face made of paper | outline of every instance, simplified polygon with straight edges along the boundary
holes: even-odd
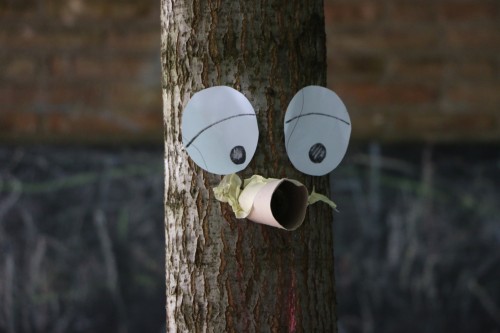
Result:
[[[251,104],[244,95],[231,87],[223,86],[216,86],[199,91],[191,98],[183,112],[181,128],[182,132],[183,144],[192,160],[199,166],[209,172],[220,175],[232,174],[245,169],[251,160],[256,150],[259,134],[255,112]]]
[[[335,209],[335,204],[325,196],[314,192],[309,195],[307,189],[298,180],[266,178],[259,175],[254,175],[242,183],[236,172],[245,169],[255,153],[259,135],[255,112],[246,97],[232,88],[223,85],[205,89],[194,94],[184,110],[181,125],[183,144],[190,157],[198,166],[211,173],[225,176],[214,190],[215,197],[220,201],[229,203],[238,218],[247,218],[255,222],[289,230],[293,230],[300,226],[304,220],[307,205],[321,200]],[[334,169],[341,161],[346,151],[351,129],[350,120],[344,105],[335,93],[323,87],[309,86],[299,91],[290,102],[285,117],[284,129],[285,145],[290,160],[297,170],[310,175],[323,175]]]
[[[351,122],[346,107],[338,96],[332,91],[326,88],[318,86],[309,86],[300,90],[292,99],[286,111],[284,123],[285,145],[288,157],[296,169],[308,175],[321,176],[330,172],[338,166],[346,152],[351,132]]]

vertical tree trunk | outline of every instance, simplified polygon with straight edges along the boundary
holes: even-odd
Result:
[[[168,332],[199,332],[335,332],[335,293],[334,286],[332,217],[328,206],[319,204],[309,207],[307,219],[297,231],[289,232],[235,218],[229,206],[215,200],[212,190],[220,181],[220,177],[204,172],[191,162],[181,145],[180,121],[183,109],[191,96],[201,89],[217,85],[227,85],[241,91],[250,101],[256,110],[260,132],[256,155],[246,170],[239,175],[245,178],[253,174],[276,178],[285,177],[301,180],[311,191],[313,185],[319,193],[327,193],[329,177],[307,177],[292,168],[285,151],[283,128],[284,113],[290,100],[299,89],[308,85],[325,85],[326,77],[323,1],[317,0],[162,0],[162,53],[165,138],[166,311]]]

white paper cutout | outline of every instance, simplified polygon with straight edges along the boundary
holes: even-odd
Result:
[[[285,146],[289,159],[296,169],[308,175],[319,176],[327,174],[338,166],[346,152],[351,132],[351,122],[346,107],[338,96],[332,91],[326,88],[318,86],[309,86],[300,90],[292,99],[287,109],[284,124]]]
[[[259,134],[255,112],[252,106],[245,96],[233,88],[226,86],[218,86],[205,89],[194,94],[185,108],[182,117],[182,134],[183,144],[192,160],[199,166],[209,172],[220,175],[225,175],[237,172],[247,167],[255,152]]]

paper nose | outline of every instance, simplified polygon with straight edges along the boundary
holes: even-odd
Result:
[[[305,186],[295,181],[291,181],[287,179],[278,179],[262,185],[258,191],[252,190],[253,200],[252,209],[247,218],[255,222],[272,226],[288,230],[296,230],[303,222],[305,217],[307,205],[308,192]],[[241,196],[245,197],[244,189]],[[251,199],[247,197],[246,200]]]

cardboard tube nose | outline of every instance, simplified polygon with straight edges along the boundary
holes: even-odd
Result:
[[[305,215],[307,206],[308,192],[305,186],[297,182],[293,182],[287,179],[279,179],[262,185],[262,187],[255,192],[255,187],[249,194],[253,196],[253,202],[251,211],[247,218],[255,222],[272,226],[288,230],[296,230],[303,222]],[[241,196],[247,200],[250,199],[242,190]]]

